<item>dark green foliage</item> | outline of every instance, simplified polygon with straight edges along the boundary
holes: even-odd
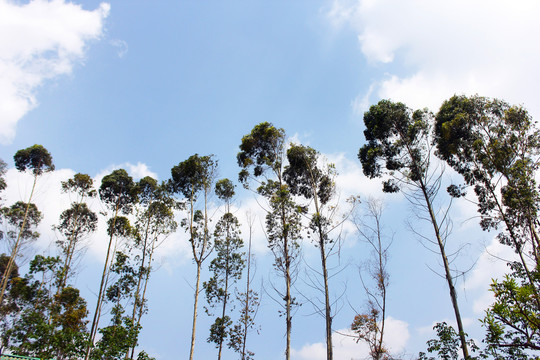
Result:
[[[142,351],[138,354],[137,359],[138,360],[157,360],[154,358],[149,356],[145,351]]]
[[[321,155],[315,149],[301,145],[292,144],[287,151],[288,164],[284,172],[284,179],[293,195],[300,195],[307,199],[311,199],[317,197],[320,204],[325,205],[335,193],[335,185],[333,179],[335,175],[335,170],[333,165],[321,166],[317,163]]]
[[[85,174],[77,173],[70,179],[61,183],[62,192],[67,193],[73,193],[78,195],[81,199],[88,198],[92,198],[96,196],[97,192],[93,186],[93,179],[89,175]]]
[[[433,329],[436,330],[438,339],[432,339],[427,342],[428,347],[427,352],[430,354],[436,354],[438,357],[428,357],[426,353],[420,352],[419,356],[419,360],[459,360],[460,344],[460,339],[455,330],[444,322],[435,324]],[[479,351],[479,349],[472,339],[467,341],[469,348],[473,354]],[[481,351],[478,356],[469,356],[467,360],[475,360],[488,358]]]
[[[132,206],[136,199],[137,191],[135,184],[131,176],[130,177],[124,169],[113,170],[112,173],[103,177],[99,191],[101,201],[112,211],[119,211],[127,214],[131,212]]]
[[[81,236],[86,235],[95,231],[97,227],[97,215],[93,211],[89,209],[86,203],[72,203],[71,207],[61,212],[59,225],[55,226],[55,229],[61,232],[64,237],[64,239],[57,241],[62,248],[69,246],[69,242],[75,240],[75,241],[79,240]]]
[[[435,137],[438,155],[463,176],[468,185],[473,186],[479,200],[478,204],[482,227],[487,230],[496,228],[501,222],[512,222],[504,225],[511,227],[523,223],[530,223],[537,215],[540,197],[533,174],[539,169],[536,159],[540,152],[540,133],[525,109],[517,106],[511,106],[503,101],[475,96],[471,97],[455,96],[444,102],[436,116]],[[501,190],[502,204],[497,201],[495,194],[502,178],[503,182]],[[511,212],[506,215],[501,213],[503,205],[505,212]]]
[[[219,199],[226,202],[229,203],[235,194],[235,187],[231,180],[225,178],[220,180],[216,182],[215,189],[216,187],[215,192]]]
[[[10,241],[15,242],[18,236],[22,242],[35,240],[39,237],[39,233],[34,230],[38,225],[43,217],[41,213],[33,203],[27,204],[21,201],[19,201],[9,207],[1,208],[2,216],[7,225],[8,229],[5,233],[9,242]]]
[[[173,167],[171,170],[172,177],[171,184],[173,192],[180,193],[187,199],[194,197],[194,201],[197,197],[197,193],[206,188],[210,188],[214,178],[214,173],[217,166],[217,161],[215,160],[213,155],[203,156],[196,154],[191,156],[186,160]]]
[[[540,350],[540,319],[538,315],[538,306],[535,298],[535,294],[530,284],[524,280],[526,276],[515,271],[500,281],[492,281],[491,290],[495,297],[495,302],[487,311],[483,323],[487,330],[486,341],[488,350],[495,358],[516,359],[528,359],[526,350]]]
[[[5,314],[2,339],[4,345],[18,354],[36,356],[41,358],[76,359],[83,355],[86,344],[86,319],[87,314],[86,303],[79,295],[79,290],[67,286],[53,296],[54,285],[59,269],[59,259],[38,255],[31,261],[29,274],[24,278],[14,277],[8,293],[7,301],[12,311]],[[33,275],[39,275],[40,280],[35,280]]]
[[[133,323],[131,318],[127,316],[124,316],[124,309],[119,305],[115,305],[111,311],[112,318],[110,325],[99,330],[102,336],[93,349],[91,355],[91,359],[100,360],[104,359],[111,360],[119,360],[123,359],[131,346],[136,340],[138,333],[140,329]]]
[[[275,173],[281,171],[282,163],[282,159],[285,137],[285,131],[280,128],[276,128],[270,123],[264,122],[255,126],[250,134],[243,137],[240,147],[240,151],[237,156],[237,161],[242,170],[239,174],[239,181],[246,186],[248,181],[249,175],[248,169],[252,167],[252,173],[254,177],[259,177],[268,169]]]
[[[116,254],[115,261],[111,266],[110,271],[117,276],[116,282],[109,286],[106,292],[106,298],[109,302],[118,304],[122,300],[130,297],[137,283],[136,278],[136,271],[130,263],[130,259],[128,255],[118,251]]]
[[[27,170],[31,170],[34,176],[38,176],[45,172],[53,171],[55,167],[52,162],[52,157],[48,150],[41,145],[36,144],[28,148],[17,151],[14,157],[15,166],[17,170],[23,172]]]
[[[126,238],[131,235],[133,230],[131,226],[130,222],[128,218],[123,216],[118,216],[115,218],[109,218],[107,221],[108,228],[107,229],[107,233],[110,237],[114,236]]]
[[[399,172],[409,180],[415,182],[420,180],[426,171],[429,163],[425,157],[430,143],[425,141],[429,131],[429,122],[432,115],[426,110],[418,110],[414,112],[401,103],[394,103],[388,100],[382,100],[376,105],[371,106],[369,111],[364,114],[364,121],[366,128],[364,134],[368,143],[361,148],[358,155],[365,175],[371,178],[382,176],[381,162],[389,173]],[[384,192],[396,192],[399,188],[395,182],[386,182],[383,188]]]

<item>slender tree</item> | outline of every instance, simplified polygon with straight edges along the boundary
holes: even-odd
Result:
[[[97,192],[93,187],[93,180],[89,175],[77,173],[72,179],[62,182],[62,192],[74,195],[76,198],[69,209],[64,210],[60,216],[60,224],[54,227],[63,237],[56,242],[62,252],[62,265],[58,280],[58,292],[61,292],[71,274],[72,270],[74,257],[77,252],[77,247],[83,238],[97,229],[97,216],[93,211],[89,209],[85,201],[96,196]]]
[[[136,193],[135,184],[132,179],[124,169],[118,169],[103,178],[99,191],[100,199],[104,204],[113,214],[109,221],[108,233],[109,237],[107,251],[104,263],[96,305],[91,327],[89,342],[85,358],[85,360],[88,360],[96,336],[100,318],[104,293],[107,287],[107,278],[112,249],[114,240],[117,234],[117,219],[120,213],[129,214],[136,199]]]
[[[337,242],[331,237],[330,233],[335,227],[332,217],[337,207],[326,208],[335,193],[335,186],[334,179],[336,172],[333,164],[322,165],[320,154],[314,148],[292,144],[287,151],[288,164],[285,169],[284,178],[292,194],[301,196],[313,202],[314,210],[311,217],[308,229],[320,253],[324,292],[324,314],[326,329],[326,351],[328,360],[333,359],[332,333],[332,322],[333,316],[331,306],[328,271],[327,264],[329,256]]]
[[[193,360],[195,342],[198,301],[198,297],[200,290],[200,277],[203,262],[207,259],[212,250],[211,235],[209,228],[208,199],[215,180],[215,176],[217,168],[217,162],[212,155],[206,156],[200,156],[196,154],[172,168],[171,173],[172,173],[171,186],[173,192],[182,194],[186,200],[187,212],[187,218],[183,219],[182,225],[188,233],[191,246],[193,259],[197,267],[196,283],[194,293],[194,300],[192,332],[190,350],[190,360]],[[197,201],[202,195],[202,210],[197,208]]]
[[[391,179],[383,181],[383,192],[396,192],[401,190],[418,211],[423,211],[434,229],[434,243],[440,254],[455,316],[459,331],[460,340],[464,358],[468,359],[469,353],[464,331],[455,288],[454,281],[446,251],[446,233],[444,221],[448,219],[445,212],[441,218],[437,218],[438,211],[434,207],[434,201],[437,195],[441,180],[441,173],[437,173],[437,167],[432,162],[432,145],[430,136],[432,127],[432,114],[425,110],[418,110],[414,112],[401,103],[394,103],[388,100],[381,100],[378,104],[370,107],[369,111],[364,114],[364,121],[366,128],[364,132],[367,142],[360,150],[358,156],[362,164],[364,174],[371,178],[380,177],[384,174],[389,175]]]
[[[30,194],[26,203],[26,209],[20,225],[20,230],[12,250],[11,256],[1,280],[0,287],[0,304],[2,304],[7,285],[13,266],[16,257],[17,257],[21,243],[21,237],[25,232],[27,217],[28,214],[32,205],[31,203],[38,177],[45,172],[49,172],[54,170],[54,166],[52,162],[52,157],[48,151],[41,145],[34,145],[31,147],[20,150],[14,155],[15,168],[19,171],[23,172],[30,170],[33,175],[33,182]]]
[[[247,349],[247,339],[249,332],[256,328],[255,318],[260,305],[259,294],[253,290],[252,286],[255,270],[254,260],[251,249],[252,244],[253,224],[253,218],[248,214],[248,225],[249,229],[248,244],[248,249],[246,266],[245,289],[243,292],[236,292],[236,298],[240,307],[240,316],[236,324],[231,328],[228,346],[239,354],[241,360],[254,360],[255,353]]]
[[[174,218],[174,214],[173,210],[177,208],[177,204],[169,190],[167,184],[158,184],[157,180],[150,177],[144,177],[137,183],[138,191],[138,204],[136,211],[134,230],[135,247],[139,252],[136,258],[139,262],[136,273],[137,283],[134,294],[131,322],[139,329],[141,319],[147,308],[146,301],[146,290],[150,277],[154,252],[167,236],[176,230],[177,224]],[[126,358],[134,358],[136,342],[131,346],[131,351],[126,352]]]
[[[503,229],[497,236],[500,242],[511,247],[518,256],[519,261],[510,263],[511,273],[501,281],[494,281],[491,288],[495,296],[495,302],[488,311],[484,323],[488,329],[487,342],[494,351],[500,350],[513,358],[524,356],[520,349],[540,350],[540,323],[536,315],[540,310],[540,239],[538,233],[538,213],[540,206],[540,195],[536,181],[540,158],[540,132],[526,110],[520,106],[512,106],[503,101],[476,96],[454,96],[443,103],[436,117],[435,136],[438,155],[463,176],[466,185],[472,186],[477,197],[481,228],[485,230]],[[454,186],[448,189],[456,197],[464,194],[464,187]]]
[[[295,203],[289,188],[283,177],[285,154],[285,133],[283,129],[278,129],[268,122],[264,122],[255,126],[249,135],[245,135],[242,139],[237,159],[239,165],[242,169],[239,175],[239,179],[245,187],[249,187],[249,180],[263,179],[257,188],[257,193],[267,198],[269,202],[266,218],[266,228],[268,240],[268,245],[274,255],[274,267],[285,280],[285,292],[277,292],[283,300],[286,325],[286,348],[285,353],[286,359],[290,360],[290,352],[292,321],[292,309],[296,302],[295,298],[290,294],[294,278],[295,263],[298,258],[301,225],[300,214],[304,210]]]
[[[221,359],[223,344],[229,336],[230,328],[233,322],[228,314],[232,300],[231,297],[231,287],[241,278],[243,270],[245,266],[244,255],[241,251],[243,244],[242,238],[240,236],[240,225],[238,219],[231,212],[230,208],[232,199],[234,195],[234,184],[228,179],[223,179],[216,182],[215,191],[219,199],[225,202],[225,212],[216,225],[214,233],[214,247],[216,255],[210,264],[209,269],[212,275],[208,282],[203,283],[209,308],[205,311],[211,316],[211,308],[215,308],[221,310],[221,314],[217,316],[210,328],[210,332],[209,341],[215,343],[218,350],[218,360]]]

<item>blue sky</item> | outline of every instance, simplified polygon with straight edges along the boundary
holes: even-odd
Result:
[[[42,226],[42,237],[30,252],[53,251],[51,226],[67,201],[58,196],[58,183],[78,171],[94,176],[96,181],[116,167],[126,167],[135,178],[149,174],[164,180],[170,176],[170,168],[193,154],[215,154],[220,162],[220,176],[235,179],[238,171],[235,159],[241,137],[263,120],[284,128],[289,137],[318,149],[337,165],[342,195],[381,196],[379,183],[363,177],[355,154],[363,143],[362,113],[383,97],[404,102],[411,107],[437,109],[443,100],[457,93],[499,97],[526,106],[537,119],[540,113],[537,95],[540,91],[540,25],[536,20],[540,5],[535,1],[328,0],[280,1],[120,1],[108,3],[95,1],[0,1],[0,157],[11,165],[14,152],[38,142],[51,152],[58,170],[42,182],[37,202],[47,215]],[[404,226],[410,208],[400,196],[385,197],[388,233],[395,233],[390,260],[391,283],[389,311],[392,325],[389,337],[395,351],[416,354],[430,337],[432,323],[453,318],[444,282],[427,267],[437,268],[437,259]],[[151,283],[150,312],[144,320],[141,347],[160,360],[175,359],[188,353],[192,296],[190,286],[194,271],[182,231],[168,239]],[[477,265],[459,285],[460,299],[470,333],[481,339],[479,322],[486,299],[485,284],[505,266],[489,259],[488,252],[505,251],[467,219],[474,214],[474,206],[456,205],[454,222],[456,243],[471,242],[470,251],[460,259],[460,266]],[[367,258],[366,247],[349,231],[342,262],[350,266],[335,279],[336,296],[346,289],[335,323],[336,330],[346,330],[355,315],[349,304],[362,309],[363,300],[356,266]],[[321,358],[325,327],[322,318],[310,315],[314,310],[306,302],[294,317],[292,341],[296,360]],[[284,345],[284,325],[271,298],[265,294],[259,315],[260,335],[253,335],[253,349],[259,359],[281,359]],[[104,238],[99,232],[90,241],[77,284],[86,293],[92,310],[98,280],[92,275],[101,266]],[[200,307],[196,358],[214,357],[215,349],[205,342],[209,321]],[[268,283],[272,260],[259,231],[257,243],[258,280]],[[27,178],[10,169],[6,203],[25,198]],[[339,358],[362,357],[365,349],[336,335]],[[239,190],[238,213],[250,208],[261,214],[251,193]],[[306,241],[304,258],[309,264],[318,265],[315,249]],[[299,279],[297,291],[308,292]]]

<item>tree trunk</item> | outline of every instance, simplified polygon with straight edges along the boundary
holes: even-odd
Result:
[[[199,289],[200,279],[201,265],[203,265],[199,262],[197,262],[197,272],[195,294],[194,299],[193,318],[192,331],[191,342],[190,351],[190,355],[189,360],[193,360],[194,349],[195,343],[196,328],[197,312],[198,301]]]
[[[469,353],[464,330],[457,300],[457,296],[454,285],[447,257],[445,251],[445,247],[440,235],[440,230],[432,208],[432,206],[425,184],[420,180],[420,186],[424,196],[430,217],[435,233],[443,263],[445,271],[445,275],[448,285],[458,328],[461,345],[464,357],[465,360],[469,359]]]
[[[109,242],[105,261],[97,299],[96,308],[93,319],[90,333],[89,342],[84,360],[88,360],[90,355],[91,350],[94,344],[94,340],[97,332],[97,328],[99,323],[99,318],[101,314],[101,310],[104,287],[106,281],[106,277],[108,273],[109,260],[114,233],[115,224],[119,209],[119,206],[117,205],[115,210],[115,214],[113,220]]]

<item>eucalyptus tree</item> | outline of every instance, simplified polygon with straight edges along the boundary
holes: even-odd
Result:
[[[135,259],[138,263],[136,273],[137,283],[134,292],[133,307],[131,319],[136,328],[139,328],[141,319],[147,308],[146,301],[146,292],[152,268],[152,263],[155,250],[163,241],[167,236],[176,230],[177,224],[174,218],[174,210],[178,208],[178,204],[174,199],[168,188],[167,184],[158,184],[157,180],[150,177],[144,177],[137,183],[138,191],[138,206],[136,206],[134,232],[133,236],[135,241],[134,248],[139,252]],[[132,346],[130,352],[126,352],[126,359],[130,357],[133,360],[136,342]]]
[[[77,247],[84,237],[95,231],[97,227],[97,215],[88,206],[85,201],[92,198],[96,197],[97,192],[93,187],[93,180],[89,175],[78,173],[70,179],[61,183],[62,193],[67,193],[76,197],[72,203],[70,208],[63,211],[60,216],[60,223],[54,227],[64,237],[56,241],[62,252],[62,266],[58,278],[58,292],[61,292],[70,276],[72,271],[74,257],[77,252]]]
[[[255,266],[252,251],[253,217],[248,213],[247,218],[249,230],[247,259],[245,268],[246,276],[244,277],[245,287],[244,291],[237,291],[236,296],[240,310],[240,315],[236,323],[232,327],[229,333],[229,337],[228,346],[240,355],[240,360],[254,360],[255,353],[247,349],[247,339],[249,332],[257,329],[255,320],[260,304],[259,294],[253,290],[252,284],[255,273]]]
[[[266,121],[255,126],[249,134],[245,135],[242,139],[237,159],[238,164],[242,169],[239,174],[239,179],[245,187],[249,188],[250,180],[256,181],[260,179],[256,192],[268,199],[269,205],[266,217],[266,232],[268,240],[268,245],[274,256],[274,267],[285,280],[285,291],[282,293],[276,290],[284,302],[284,309],[286,325],[286,360],[290,359],[290,352],[292,321],[292,309],[296,302],[295,298],[291,296],[291,289],[295,275],[295,266],[300,250],[298,241],[300,237],[301,227],[300,214],[305,210],[296,204],[289,188],[284,179],[284,166],[286,147],[284,130],[276,128]]]
[[[0,304],[2,304],[8,281],[21,244],[22,236],[25,233],[27,217],[32,206],[35,207],[31,202],[35,189],[38,177],[42,175],[43,173],[53,171],[54,167],[50,153],[41,145],[36,144],[28,148],[17,151],[14,157],[15,166],[17,170],[22,172],[31,171],[33,178],[32,188],[26,204],[25,210],[17,237],[13,246],[10,259],[4,272],[2,278],[0,285]]]
[[[200,290],[200,277],[203,262],[206,260],[212,251],[212,241],[209,226],[210,221],[208,207],[209,198],[215,179],[217,168],[217,160],[214,160],[214,155],[202,156],[196,154],[191,156],[171,169],[172,178],[170,184],[172,191],[180,194],[185,198],[187,210],[187,217],[182,220],[182,225],[188,234],[191,246],[193,259],[196,265],[196,283],[194,291],[194,300],[192,332],[190,350],[190,360],[193,360],[195,340],[198,302],[198,297]],[[200,202],[198,197],[202,197],[202,204],[198,206]]]
[[[96,306],[92,322],[89,340],[89,344],[86,353],[85,360],[89,358],[91,349],[93,345],[99,323],[104,295],[107,285],[108,271],[111,259],[111,252],[119,227],[117,223],[120,213],[129,214],[132,210],[133,205],[136,200],[136,188],[133,180],[124,169],[116,169],[110,174],[103,177],[99,191],[99,195],[102,202],[108,210],[112,212],[112,216],[109,220],[108,229],[109,240],[98,294]]]
[[[540,132],[528,113],[523,107],[510,105],[504,101],[476,96],[454,96],[443,103],[436,117],[435,136],[438,155],[463,176],[466,185],[473,187],[476,195],[481,227],[485,230],[503,229],[497,236],[501,243],[510,246],[519,257],[519,261],[510,263],[511,273],[501,281],[494,281],[491,289],[495,296],[495,302],[488,311],[484,323],[488,330],[487,341],[494,350],[500,349],[514,358],[518,358],[518,349],[540,350],[540,322],[536,315],[540,310],[540,239],[538,233],[538,213],[540,205],[540,196],[536,179],[539,167],[540,141]],[[454,196],[464,195],[464,188],[454,185],[450,190]]]
[[[206,293],[207,302],[210,308],[217,308],[222,311],[210,328],[210,335],[208,340],[216,344],[218,351],[218,359],[221,359],[223,343],[228,338],[232,321],[228,313],[230,307],[231,297],[231,287],[241,278],[243,270],[245,266],[244,253],[240,251],[243,247],[243,241],[240,235],[240,224],[237,218],[231,211],[231,204],[234,194],[234,184],[228,179],[223,179],[216,182],[215,188],[215,192],[219,199],[225,202],[225,212],[216,224],[214,234],[214,248],[216,253],[215,257],[211,262],[209,268],[212,275],[209,281],[202,283]],[[211,310],[207,307],[207,313],[211,315]]]
[[[329,256],[337,242],[331,237],[330,232],[335,229],[336,224],[333,223],[333,216],[337,208],[333,206],[327,206],[335,194],[335,180],[336,172],[333,164],[322,164],[321,154],[311,147],[292,144],[287,151],[288,164],[284,172],[284,178],[289,187],[291,193],[313,201],[313,210],[308,229],[314,241],[320,252],[322,273],[324,289],[324,314],[326,329],[327,360],[333,359],[332,332],[332,313],[329,287],[327,261]]]
[[[121,251],[115,251],[115,261],[111,264],[109,272],[114,278],[114,283],[107,287],[104,301],[112,304],[111,313],[112,317],[109,325],[98,330],[103,335],[97,342],[91,353],[91,359],[120,359],[125,358],[125,354],[129,352],[130,347],[137,341],[137,337],[140,329],[135,323],[134,319],[130,316],[126,315],[127,301],[132,298],[137,282],[137,273],[136,266],[129,255]],[[123,220],[115,223],[124,223],[124,230],[128,229],[128,223]],[[128,220],[120,216],[117,220],[123,219]]]
[[[430,240],[437,248],[443,264],[444,271],[457,324],[464,358],[468,360],[469,354],[468,347],[460,313],[454,281],[446,251],[447,229],[448,213],[443,213],[441,217],[437,218],[438,210],[433,207],[440,187],[442,174],[439,167],[433,164],[432,159],[433,148],[430,135],[432,127],[433,115],[426,110],[419,110],[413,111],[401,103],[394,103],[388,100],[382,100],[376,105],[372,105],[364,115],[364,121],[366,128],[364,132],[367,143],[360,150],[358,156],[362,164],[364,174],[370,178],[380,177],[384,175],[391,177],[383,182],[383,191],[393,193],[401,190],[417,211],[421,211],[425,214],[424,218],[432,224],[435,238]]]

